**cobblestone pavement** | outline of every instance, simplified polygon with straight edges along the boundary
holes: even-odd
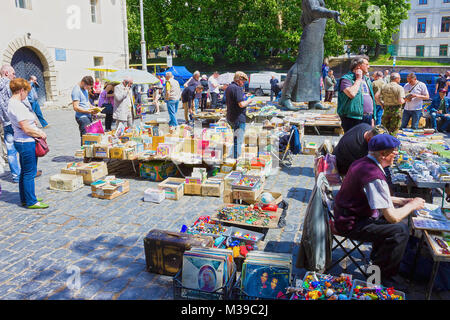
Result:
[[[51,125],[46,131],[51,152],[39,161],[38,167],[44,171],[42,177],[36,179],[36,191],[51,207],[46,210],[30,210],[21,208],[17,184],[13,184],[8,171],[0,177],[3,192],[0,199],[0,299],[173,299],[172,278],[145,272],[145,259],[143,247],[143,238],[153,227],[178,232],[183,224],[191,224],[199,215],[211,214],[211,210],[222,203],[222,199],[185,196],[179,201],[164,201],[160,204],[143,203],[143,190],[157,183],[136,179],[130,179],[130,193],[110,201],[92,198],[89,186],[71,193],[48,190],[50,176],[57,173],[65,163],[80,160],[73,157],[74,151],[79,148],[79,134],[73,110],[57,110],[44,110],[44,115]],[[267,179],[267,188],[281,193],[290,205],[286,219],[287,225],[282,229],[273,229],[268,232],[265,241],[265,251],[292,252],[295,260],[301,234],[303,218],[314,183],[313,156],[300,155],[295,157],[292,168],[283,170]],[[408,298],[424,299],[424,283],[415,284]],[[76,267],[81,271],[79,288],[70,289],[66,284],[74,274]],[[307,136],[308,140],[320,142],[327,137],[335,141],[339,137]],[[449,294],[433,293],[433,299],[449,299]],[[295,269],[295,273],[302,276],[306,271]],[[182,109],[177,118],[183,118]],[[164,111],[159,117],[168,117]],[[334,272],[340,272],[339,266]]]

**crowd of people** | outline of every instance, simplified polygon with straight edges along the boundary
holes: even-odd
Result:
[[[411,122],[411,129],[418,129],[420,120],[423,115],[424,101],[431,98],[425,83],[418,80],[416,74],[412,72],[407,75],[407,83],[402,87],[400,83],[401,79],[399,73],[386,71],[383,75],[381,71],[374,72],[371,79],[369,73],[369,57],[361,56],[352,60],[349,71],[343,75],[337,86],[338,96],[338,105],[337,112],[341,120],[344,132],[361,123],[366,123],[373,126],[381,124],[387,128],[391,134],[396,134],[399,129],[407,128]],[[446,131],[450,120],[449,100],[450,70],[441,76],[442,80],[436,84],[436,90],[439,94],[433,99],[428,111],[431,121],[431,126],[437,131]],[[437,119],[442,119],[442,126],[438,128]]]
[[[19,193],[22,206],[31,209],[44,209],[49,207],[41,198],[36,197],[34,179],[42,174],[42,171],[37,169],[36,142],[36,138],[46,139],[46,135],[43,129],[49,126],[42,114],[38,100],[37,90],[39,84],[35,76],[31,75],[28,80],[21,78],[17,78],[13,67],[9,65],[3,65],[0,70],[0,123],[3,130],[3,137],[6,148],[7,159],[12,176],[12,181],[19,184]],[[38,120],[40,123],[42,128],[38,128]],[[3,170],[3,164],[0,162],[0,166]],[[3,154],[3,146],[0,146],[2,150]]]

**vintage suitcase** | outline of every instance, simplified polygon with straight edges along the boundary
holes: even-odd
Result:
[[[144,248],[146,261],[147,271],[165,275],[173,276],[182,268],[183,255],[184,251],[191,249],[193,247],[212,247],[214,241],[212,237],[187,234],[175,232],[170,232],[165,230],[153,229],[147,235],[144,239]]]

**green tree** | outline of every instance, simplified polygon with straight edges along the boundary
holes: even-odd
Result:
[[[176,45],[180,56],[211,65],[219,58],[230,63],[237,62],[253,62],[258,58],[288,49],[290,59],[296,59],[302,30],[300,25],[301,7],[301,0],[144,0],[145,14],[145,38],[148,48],[155,48],[165,45]],[[353,49],[364,44],[370,48],[379,48],[379,44],[390,44],[392,36],[397,30],[402,20],[407,18],[407,11],[411,5],[403,0],[326,0],[327,8],[341,12],[345,26],[338,25],[332,20],[328,21],[324,38],[325,56],[339,55],[343,53],[345,39],[351,40]],[[129,45],[131,52],[140,51],[140,35],[139,0],[127,0],[128,11]],[[374,15],[380,17],[379,25],[370,22]],[[371,6],[377,6],[380,11],[370,11]]]

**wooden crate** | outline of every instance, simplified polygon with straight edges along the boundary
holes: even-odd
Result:
[[[187,195],[202,195],[202,184],[196,184],[190,183],[192,184],[186,184],[185,182],[184,187],[184,194]]]
[[[208,196],[219,197],[222,195],[224,188],[224,183],[222,182],[216,181],[218,182],[213,182],[209,180],[202,184],[202,188],[201,192],[202,196]]]
[[[158,188],[165,191],[165,198],[171,200],[179,200],[183,197],[184,193],[184,189],[185,179],[181,178],[168,178],[159,184],[158,183]]]
[[[97,198],[103,199],[110,200],[117,198],[119,196],[129,192],[130,188],[129,185],[129,181],[124,180],[123,184],[117,185],[112,185],[108,182],[103,185],[97,186],[91,185],[92,197]]]

